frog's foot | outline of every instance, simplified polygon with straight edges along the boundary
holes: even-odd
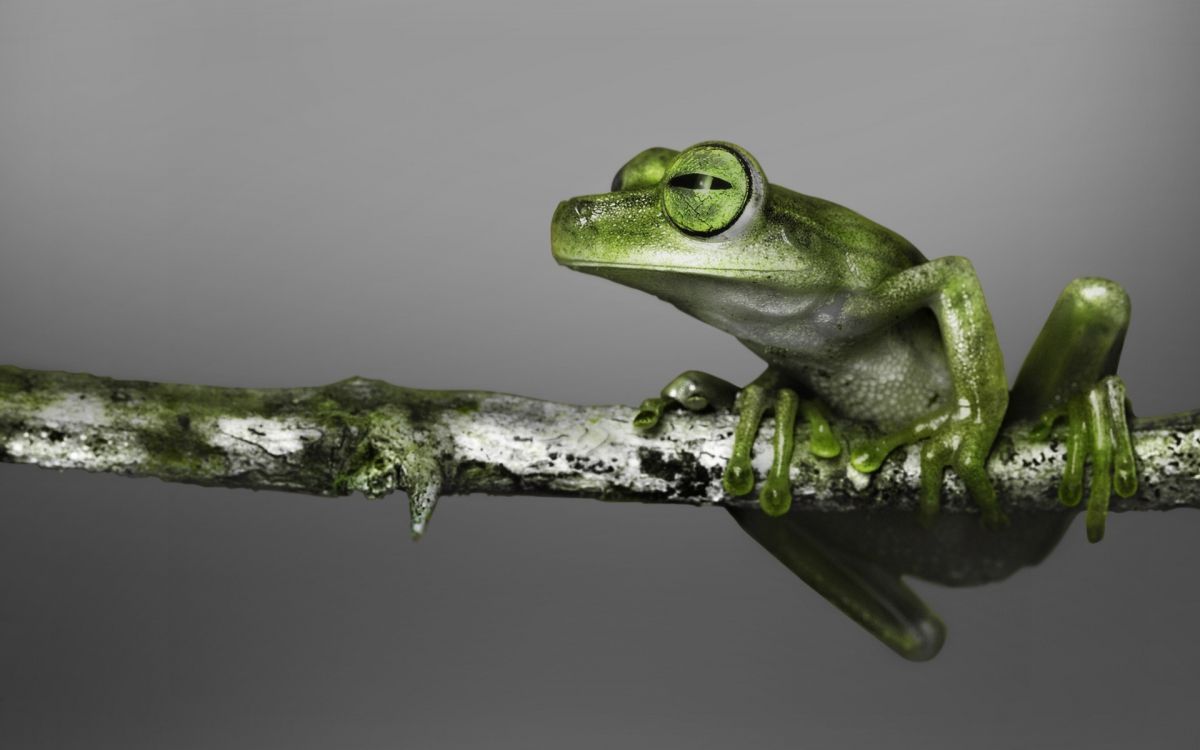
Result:
[[[768,516],[784,515],[790,508],[792,500],[790,469],[794,448],[796,417],[800,412],[809,423],[811,452],[820,457],[834,457],[841,453],[841,446],[833,432],[822,406],[815,400],[801,399],[792,388],[774,387],[770,379],[763,376],[738,393],[735,406],[738,413],[738,423],[735,429],[733,449],[722,480],[724,489],[733,496],[746,495],[753,489],[755,481],[750,454],[763,417],[768,410],[774,411],[775,421],[772,463],[758,497],[759,505]]]
[[[1009,520],[999,506],[997,495],[986,470],[986,463],[994,432],[982,430],[971,420],[955,420],[951,411],[945,409],[907,428],[880,436],[864,438],[856,442],[851,450],[850,465],[862,473],[876,472],[890,453],[899,447],[923,441],[920,458],[921,484],[917,518],[923,525],[930,526],[940,511],[940,496],[945,468],[952,468],[980,509],[985,526],[995,529],[1007,527]]]
[[[1121,497],[1131,497],[1136,493],[1138,484],[1131,438],[1126,417],[1126,393],[1124,384],[1120,377],[1112,375],[1103,378],[1091,388],[1070,398],[1065,409],[1053,410],[1044,415],[1032,434],[1035,439],[1046,439],[1058,420],[1065,417],[1068,424],[1066,466],[1059,490],[1059,500],[1068,507],[1075,507],[1082,501],[1085,464],[1090,456],[1092,467],[1086,514],[1086,528],[1089,541],[1096,542],[1103,538],[1110,497],[1113,491]]]
[[[733,404],[738,391],[737,387],[725,380],[701,371],[690,370],[681,374],[668,383],[662,390],[659,397],[649,398],[642,402],[633,420],[634,426],[639,429],[648,430],[658,425],[665,411],[669,408],[681,407],[693,411],[701,411],[711,406],[715,408],[727,408]]]

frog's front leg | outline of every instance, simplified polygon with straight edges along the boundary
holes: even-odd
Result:
[[[841,445],[832,431],[823,405],[811,398],[801,398],[797,391],[785,385],[780,372],[774,368],[769,368],[738,393],[735,405],[738,417],[731,454],[722,481],[724,489],[733,496],[745,495],[754,489],[755,478],[751,462],[751,451],[762,420],[767,412],[773,412],[775,421],[772,463],[758,497],[759,505],[767,515],[782,516],[790,509],[792,501],[790,468],[794,447],[795,422],[799,413],[809,425],[811,452],[820,457],[835,457],[841,453]]]
[[[1065,417],[1068,423],[1067,464],[1058,494],[1064,505],[1075,506],[1082,500],[1084,466],[1090,457],[1092,467],[1086,518],[1088,539],[1094,543],[1103,537],[1110,496],[1114,490],[1122,497],[1131,497],[1137,490],[1136,466],[1126,417],[1127,405],[1124,382],[1115,374],[1131,314],[1128,296],[1120,286],[1103,278],[1081,278],[1069,283],[1060,296],[1021,369],[1012,392],[1007,423],[1038,422],[1035,433],[1047,438],[1056,421]]]
[[[932,260],[897,273],[879,285],[849,297],[844,305],[842,327],[851,336],[869,337],[927,307],[936,317],[955,394],[955,404],[937,413],[910,415],[910,423],[881,442],[887,450],[852,450],[851,461],[860,471],[875,471],[888,451],[900,442],[924,441],[921,450],[921,512],[928,520],[938,511],[944,470],[952,467],[982,512],[984,522],[993,528],[1006,525],[1007,519],[1000,507],[985,464],[1007,408],[1008,392],[1000,347],[979,281],[970,262],[959,256]]]
[[[834,457],[840,454],[841,445],[831,429],[824,406],[811,398],[801,398],[794,389],[784,386],[780,373],[772,367],[741,390],[727,381],[699,371],[686,371],[664,386],[660,396],[644,400],[634,418],[634,426],[646,430],[657,425],[666,409],[679,406],[693,411],[733,407],[738,415],[732,451],[722,481],[725,490],[736,497],[753,491],[755,479],[750,456],[763,416],[774,411],[775,427],[772,464],[759,495],[759,504],[768,515],[782,515],[790,508],[792,495],[789,472],[794,448],[795,425],[798,414],[809,424],[810,450],[819,457]]]

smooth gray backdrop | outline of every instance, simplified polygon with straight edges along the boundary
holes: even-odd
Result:
[[[1107,275],[1129,288],[1136,312],[1122,367],[1140,414],[1200,407],[1197,346],[1200,177],[1200,5],[1188,2],[521,2],[0,1],[0,362],[141,379],[247,386],[311,385],[359,374],[413,386],[494,389],[574,402],[634,404],[689,366],[746,382],[761,365],[733,340],[640,293],[558,268],[548,254],[548,219],[560,198],[605,190],[617,166],[642,148],[728,138],[756,153],[772,181],[846,204],[906,235],[929,255],[969,255],[987,291],[1012,376],[1061,286],[1075,275]],[[901,662],[789,575],[718,511],[547,499],[445,498],[423,543],[408,542],[402,496],[376,502],[220,490],[0,464],[0,746],[6,748],[390,748],[1193,747],[1200,673],[1200,517],[1187,512],[1115,516],[1104,544],[1089,547],[1078,525],[1050,561],[1001,585],[960,591],[920,585],[952,628],[944,654],[924,666]]]

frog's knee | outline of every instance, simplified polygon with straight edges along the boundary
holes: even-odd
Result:
[[[1110,280],[1097,277],[1082,277],[1074,280],[1067,285],[1060,296],[1060,303],[1069,305],[1074,315],[1094,325],[1105,324],[1113,329],[1122,330],[1128,327],[1131,307],[1128,294],[1120,285]]]

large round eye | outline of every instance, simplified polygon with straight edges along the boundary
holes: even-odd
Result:
[[[667,169],[663,191],[663,206],[667,215],[675,225],[687,233],[702,236],[714,236],[731,227],[745,209],[751,195],[751,180],[748,167],[738,155],[726,148],[716,144],[696,146],[681,153]]]

